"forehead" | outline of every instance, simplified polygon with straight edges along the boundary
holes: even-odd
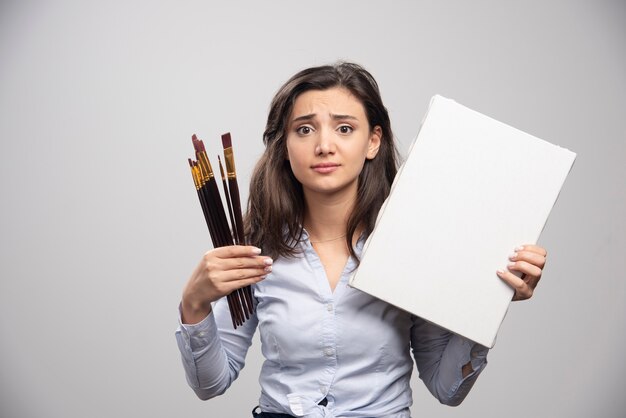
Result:
[[[347,89],[339,87],[336,87],[324,90],[309,90],[300,94],[296,99],[292,110],[291,119],[300,116],[325,112],[335,114],[348,115],[364,119],[366,118],[364,107],[360,100]]]

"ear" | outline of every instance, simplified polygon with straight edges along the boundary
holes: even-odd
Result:
[[[379,150],[381,143],[382,135],[382,131],[381,127],[377,125],[371,131],[369,141],[368,150],[366,156],[367,159],[371,159],[375,158]]]

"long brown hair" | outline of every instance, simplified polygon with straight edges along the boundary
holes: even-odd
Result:
[[[398,157],[388,113],[382,101],[377,83],[370,73],[357,64],[341,62],[336,64],[309,68],[298,72],[280,88],[272,100],[263,139],[266,148],[255,168],[251,179],[248,208],[245,220],[246,234],[250,243],[263,249],[264,253],[272,257],[292,256],[297,252],[296,245],[302,236],[305,205],[302,187],[292,172],[287,156],[286,144],[288,120],[291,114],[296,98],[302,93],[309,90],[325,90],[335,87],[342,87],[351,92],[364,106],[370,129],[379,125],[382,131],[380,148],[375,158],[366,160],[362,171],[359,176],[356,203],[348,219],[346,230],[346,240],[352,256],[358,260],[352,244],[352,238],[357,228],[362,228],[366,237],[372,231],[379,209],[389,193],[390,188],[397,171]]]

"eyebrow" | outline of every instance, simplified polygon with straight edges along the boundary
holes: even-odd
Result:
[[[358,118],[354,116],[350,115],[334,114],[330,114],[331,118],[334,120],[358,120]],[[310,114],[299,116],[295,118],[290,122],[293,123],[301,121],[306,121],[314,119],[317,114],[313,113],[311,114]]]

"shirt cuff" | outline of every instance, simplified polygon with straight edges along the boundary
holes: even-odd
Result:
[[[487,355],[489,351],[489,348],[475,342],[470,352],[472,370],[476,371],[482,368],[487,362]]]
[[[457,370],[461,370],[463,366],[469,362],[471,364],[473,371],[463,379],[464,381],[483,369],[487,362],[487,356],[489,349],[484,346],[459,335],[454,335],[451,340],[448,348],[452,351],[451,355],[457,359]]]
[[[184,324],[182,321],[182,308],[179,303],[179,310],[178,318],[180,335],[188,349],[195,353],[204,349],[208,346],[210,341],[213,341],[217,335],[217,325],[216,325],[214,316],[211,312],[201,321],[195,324]]]
[[[485,347],[459,335],[453,334],[446,349],[446,355],[449,356],[450,361],[448,365],[454,368],[453,376],[456,376],[456,382],[448,386],[452,389],[448,392],[448,397],[445,403],[449,405],[459,405],[467,395],[476,380],[482,371],[486,367],[487,361],[486,357],[489,350]],[[467,376],[463,377],[462,369],[469,361],[473,370]]]

